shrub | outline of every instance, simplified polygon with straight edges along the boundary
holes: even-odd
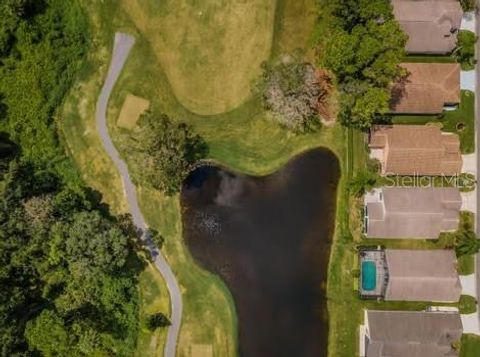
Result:
[[[473,231],[459,231],[455,237],[455,250],[458,257],[475,254],[479,251],[480,247],[480,242]]]
[[[311,130],[317,128],[320,123],[320,118],[318,113],[320,98],[326,94],[313,66],[300,60],[299,56],[284,56],[279,60],[272,64],[265,63],[263,66],[263,73],[261,79],[254,87],[255,94],[262,99],[264,107],[271,114],[272,118],[283,126],[289,129],[302,132]]]
[[[171,322],[163,313],[159,312],[149,316],[147,320],[147,327],[152,331],[153,331],[160,327],[166,327],[172,324],[171,323]]]
[[[465,30],[461,30],[458,35],[457,47],[454,52],[454,56],[459,63],[460,63],[463,70],[473,70],[476,63],[475,56],[475,44],[477,40],[476,36],[473,32]]]
[[[467,12],[474,11],[476,8],[476,0],[460,0],[460,3],[462,7],[463,11]]]
[[[352,178],[348,184],[348,189],[351,194],[357,197],[362,196],[366,192],[370,190],[375,186],[377,179],[376,175],[369,172],[361,172],[353,178]]]
[[[471,296],[467,295],[461,295],[458,306],[460,314],[469,314],[474,313],[477,309],[477,302],[475,298]]]

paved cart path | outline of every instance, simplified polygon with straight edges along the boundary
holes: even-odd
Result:
[[[126,163],[122,160],[111,139],[108,132],[106,116],[108,101],[114,86],[121,72],[135,41],[134,37],[121,33],[117,33],[115,37],[113,53],[108,73],[97,103],[96,114],[96,120],[97,128],[104,147],[106,151],[114,163],[121,176],[128,205],[135,225],[140,231],[145,244],[152,256],[155,264],[166,282],[169,291],[171,304],[171,325],[168,330],[167,339],[164,354],[165,357],[175,357],[176,347],[179,332],[182,310],[182,300],[179,286],[170,266],[163,255],[155,245],[148,233],[146,223],[138,204],[136,189],[130,177]]]

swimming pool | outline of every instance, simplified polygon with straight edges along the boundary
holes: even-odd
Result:
[[[363,261],[362,264],[361,275],[362,285],[362,289],[365,291],[370,291],[375,290],[376,286],[376,265],[374,261]]]

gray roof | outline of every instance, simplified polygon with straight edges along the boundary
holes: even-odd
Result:
[[[460,339],[463,331],[461,320],[459,313],[447,312],[378,311],[368,310],[366,314],[368,321],[365,322],[367,326],[366,357],[425,357],[458,356],[457,352],[452,348],[452,344]]]
[[[402,29],[408,36],[408,40],[406,46],[406,51],[410,53],[441,54],[445,54],[450,52],[455,48],[457,40],[457,31],[460,27],[463,13],[460,3],[456,0],[428,0],[424,1],[392,0],[394,16],[399,23]]]
[[[389,278],[385,295],[385,300],[418,301],[455,302],[459,300],[461,293],[461,286],[459,277],[457,271],[457,262],[454,250],[395,250],[387,249],[385,252]]]
[[[462,203],[461,195],[457,188],[424,187],[387,187],[381,188],[382,198],[375,201],[366,202],[368,217],[366,234],[370,238],[403,238],[436,239],[442,231],[452,231],[457,229],[459,221],[459,213]]]

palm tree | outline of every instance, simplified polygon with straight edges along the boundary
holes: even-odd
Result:
[[[465,255],[470,255],[474,254],[478,252],[480,248],[480,242],[477,237],[473,231],[463,231],[456,235],[455,240],[455,250],[458,257]]]

